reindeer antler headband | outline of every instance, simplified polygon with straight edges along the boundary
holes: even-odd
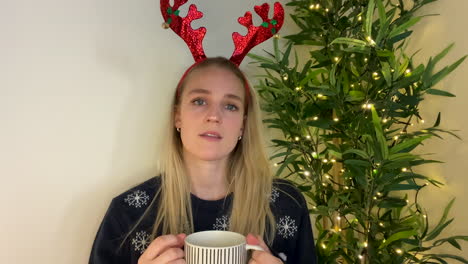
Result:
[[[262,22],[260,26],[254,26],[252,20],[252,16],[251,12],[246,12],[244,16],[238,19],[239,23],[247,28],[248,32],[244,37],[235,31],[232,36],[234,42],[235,48],[230,59],[233,63],[239,66],[243,59],[252,48],[275,35],[279,31],[283,24],[284,20],[284,10],[280,2],[274,3],[274,14],[272,19],[268,17],[270,6],[266,3],[254,7],[255,12],[262,18]],[[197,10],[196,5],[192,4],[189,8],[188,14],[183,18],[179,16],[179,7],[185,4],[189,0],[174,0],[174,5],[170,7],[169,0],[160,0],[160,7],[165,23],[163,24],[165,28],[170,28],[186,42],[194,58],[195,62],[203,61],[206,57],[203,47],[202,42],[206,32],[206,27],[201,27],[195,30],[191,26],[191,21],[203,18],[203,13]]]

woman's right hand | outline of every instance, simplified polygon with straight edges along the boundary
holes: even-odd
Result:
[[[184,259],[185,254],[182,248],[184,246],[185,234],[179,234],[177,235],[166,235],[157,237],[148,247],[138,260],[138,264],[184,264],[186,263]]]

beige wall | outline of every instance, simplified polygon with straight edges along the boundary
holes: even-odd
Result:
[[[184,68],[191,63],[191,56],[182,42],[170,32],[162,30],[158,1],[152,0],[129,1],[121,0],[83,0],[3,1],[0,10],[0,175],[1,179],[0,192],[0,262],[5,263],[86,263],[95,233],[111,198],[129,187],[153,175],[158,151],[158,140],[172,90]],[[426,148],[427,152],[437,152],[436,158],[443,159],[448,163],[427,168],[428,173],[446,180],[447,187],[426,192],[425,200],[431,214],[438,214],[441,206],[454,196],[458,197],[452,216],[457,217],[451,232],[468,234],[468,229],[464,224],[468,218],[464,208],[468,200],[463,194],[468,155],[468,146],[466,142],[447,137],[446,141],[434,140]],[[427,58],[454,40],[458,44],[445,62],[449,62],[467,53],[468,36],[464,34],[468,1],[457,0],[434,4],[429,12],[441,13],[440,17],[426,19],[417,28],[413,47],[423,48],[418,58]],[[207,26],[210,30],[205,42],[208,55],[226,55],[233,51],[229,33],[239,29],[234,20],[252,5],[252,1],[212,1],[205,9]],[[443,111],[443,127],[462,130],[459,135],[467,139],[468,127],[464,124],[467,93],[464,84],[468,82],[467,63],[439,86],[459,95],[454,99],[430,98],[426,104],[425,119],[432,122],[436,111]],[[227,13],[218,19],[213,15],[216,9]],[[220,24],[227,30],[217,32],[213,27]],[[271,44],[267,43],[256,49],[269,48]],[[214,36],[222,36],[217,41]]]
[[[421,153],[435,153],[427,158],[442,160],[445,164],[428,165],[420,170],[426,174],[442,181],[447,185],[439,189],[432,187],[424,191],[420,199],[427,209],[431,222],[435,224],[438,220],[445,206],[452,198],[457,197],[450,216],[455,218],[453,224],[447,228],[445,235],[468,235],[468,229],[467,223],[468,217],[467,205],[468,201],[466,189],[468,185],[468,123],[468,91],[467,87],[468,79],[468,59],[456,71],[435,87],[453,93],[458,97],[452,98],[428,96],[421,107],[423,116],[427,124],[434,124],[438,111],[442,113],[442,128],[452,130],[460,130],[456,133],[463,139],[459,140],[449,135],[443,135],[444,140],[436,139],[431,139],[420,149]],[[441,14],[439,16],[424,18],[420,24],[415,27],[411,50],[416,51],[421,50],[416,57],[419,62],[427,62],[428,58],[438,53],[454,41],[455,46],[442,62],[440,66],[444,66],[457,60],[468,53],[468,36],[465,32],[468,25],[468,18],[466,12],[468,8],[468,0],[441,0],[423,9],[421,13]],[[468,259],[468,243],[462,241],[465,251],[461,252],[450,248],[448,252],[460,254]]]

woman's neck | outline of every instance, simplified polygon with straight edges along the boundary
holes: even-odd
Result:
[[[191,182],[191,193],[203,200],[218,200],[223,198],[227,195],[228,183],[226,173],[227,163],[227,159],[216,161],[210,161],[198,160],[185,156],[184,160],[188,175]]]

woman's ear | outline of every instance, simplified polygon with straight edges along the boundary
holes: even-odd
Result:
[[[180,112],[179,107],[175,106],[174,109],[174,122],[175,128],[179,128],[181,127],[181,123]]]

